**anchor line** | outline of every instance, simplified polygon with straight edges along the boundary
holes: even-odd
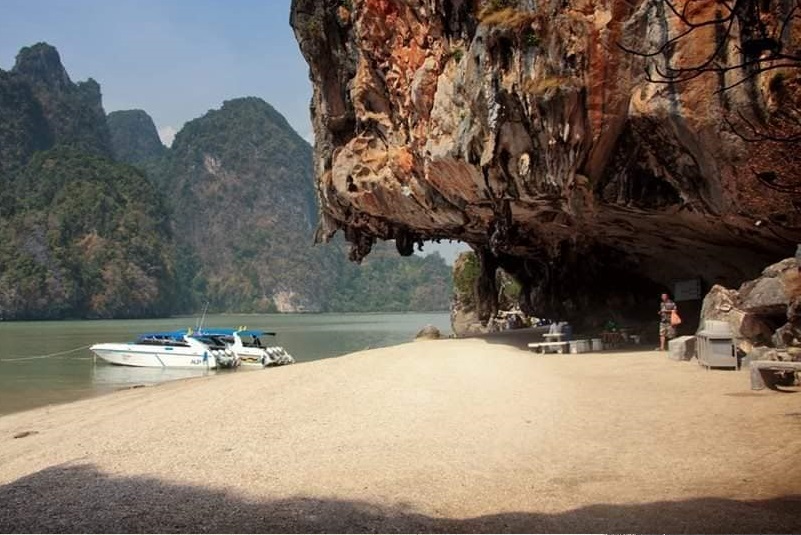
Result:
[[[43,359],[56,357],[65,355],[77,352],[88,348],[92,345],[86,345],[80,347],[64,351],[43,355],[32,356],[22,357],[0,357],[0,362],[17,362]]]

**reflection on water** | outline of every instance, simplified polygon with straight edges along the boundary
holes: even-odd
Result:
[[[59,322],[0,322],[0,415],[54,403],[65,402],[126,387],[145,385],[215,373],[201,370],[177,370],[112,366],[99,361],[95,364],[91,352],[85,348],[66,355],[36,360],[9,360],[52,354],[103,342],[132,342],[138,334],[151,331],[177,330],[195,326],[196,318],[179,317],[156,320],[71,321]],[[418,330],[427,324],[432,324],[445,333],[450,333],[448,313],[430,314],[320,314],[298,315],[221,315],[208,317],[205,325],[220,327],[234,327],[242,325],[279,333],[269,344],[283,346],[299,363],[337,356],[366,349],[389,346],[411,341]]]
[[[110,390],[135,386],[148,386],[172,380],[206,376],[216,372],[212,370],[154,368],[135,368],[123,366],[117,366],[101,363],[92,367],[92,382],[95,388],[102,390]]]

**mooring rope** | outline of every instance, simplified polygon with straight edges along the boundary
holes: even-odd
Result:
[[[64,351],[43,355],[32,356],[22,357],[0,357],[0,362],[17,362],[43,359],[56,357],[65,355],[86,349],[92,346],[90,345],[87,345],[65,351]]]

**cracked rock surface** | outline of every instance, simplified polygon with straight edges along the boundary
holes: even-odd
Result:
[[[649,51],[683,30],[661,1],[525,0],[501,3],[459,0],[293,0],[291,21],[314,83],[315,174],[322,215],[317,239],[325,240],[341,229],[352,246],[351,257],[357,261],[367,255],[375,241],[394,239],[401,254],[411,254],[416,242],[453,238],[469,243],[478,253],[485,275],[478,284],[484,318],[494,309],[494,268],[503,267],[523,283],[525,306],[539,315],[569,318],[589,308],[632,316],[652,311],[658,293],[676,280],[701,277],[705,284],[735,285],[758,274],[764,266],[790,255],[801,238],[801,151],[797,145],[767,141],[748,143],[725,125],[733,109],[755,118],[799,108],[801,85],[798,72],[771,71],[726,92],[718,92],[727,81],[709,73],[676,86],[649,82],[643,73],[664,65],[665,57],[642,58],[623,51],[617,44]],[[688,66],[720,45],[714,31],[698,31],[672,48],[672,63]],[[801,47],[801,22],[786,30],[787,46]],[[695,2],[695,17],[714,17],[715,2]],[[725,43],[732,63],[738,62],[739,30]],[[760,176],[783,186],[769,187]]]

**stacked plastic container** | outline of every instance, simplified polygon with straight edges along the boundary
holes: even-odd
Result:
[[[578,340],[570,342],[570,353],[572,354],[585,353],[591,351],[591,344],[589,340]]]

